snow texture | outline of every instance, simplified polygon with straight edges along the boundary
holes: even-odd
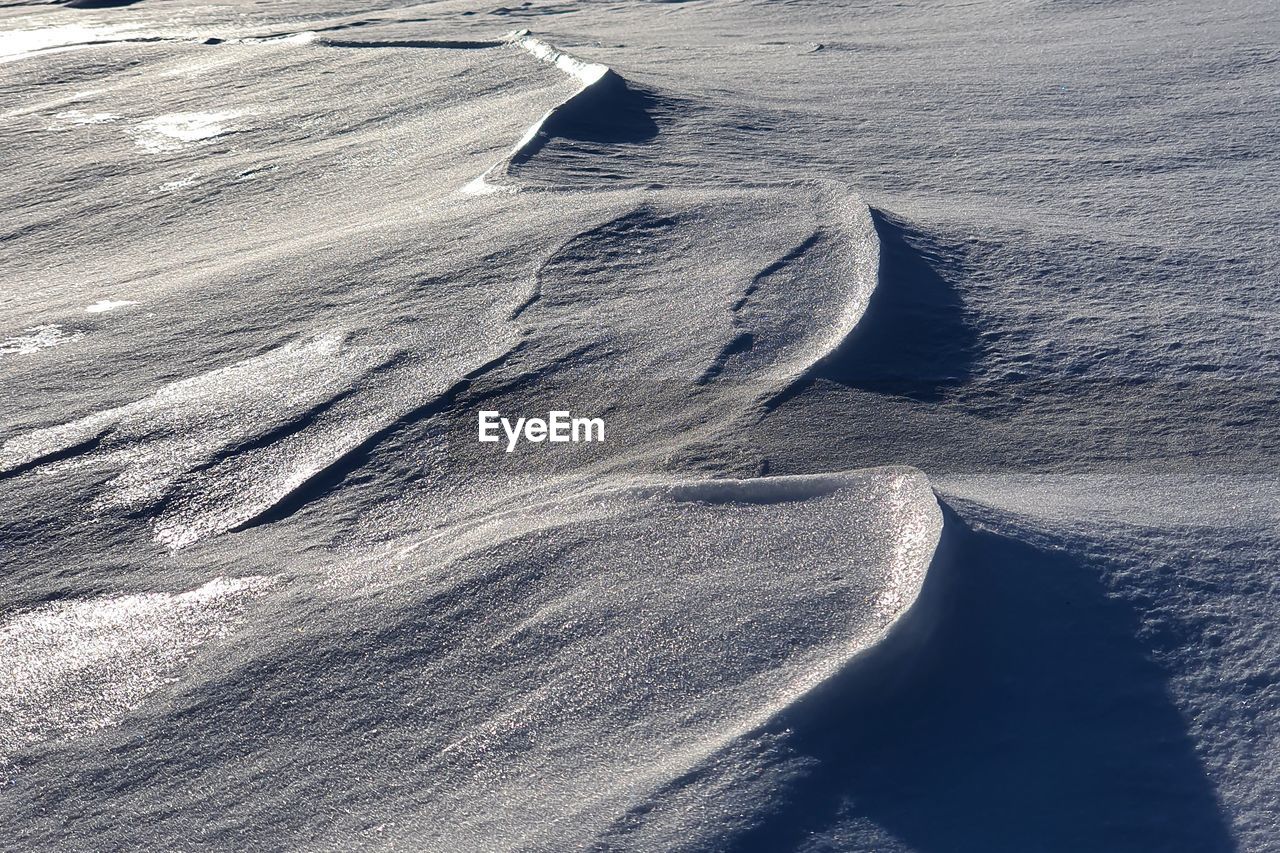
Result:
[[[872,4],[827,0],[586,3],[546,0],[490,8],[463,1],[15,2],[0,10],[0,618],[0,846],[14,850],[873,851],[1280,851],[1280,610],[1275,569],[1280,553],[1280,330],[1277,135],[1280,17],[1262,0]],[[606,421],[605,443],[503,446],[476,441],[478,411],[539,418],[556,409]]]

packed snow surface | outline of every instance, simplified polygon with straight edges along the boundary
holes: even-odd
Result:
[[[24,850],[243,849],[769,851],[1259,851],[1280,849],[1280,498],[1280,262],[1277,142],[1280,18],[1261,0],[876,4],[835,2],[454,2],[18,2],[0,6],[0,600],[0,847]],[[478,412],[539,418],[559,409],[605,421],[604,443],[479,443]]]

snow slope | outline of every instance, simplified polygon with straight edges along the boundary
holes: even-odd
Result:
[[[1277,441],[1276,15],[1257,0],[1128,3],[542,2],[488,8],[457,2],[141,2],[123,5],[11,3],[0,9],[0,477],[0,831],[13,849],[1116,851],[1277,850],[1280,710],[1276,665]],[[499,446],[475,441],[478,411],[540,417],[555,408],[606,420],[604,444]]]

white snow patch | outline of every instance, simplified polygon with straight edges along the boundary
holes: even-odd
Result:
[[[488,181],[485,173],[469,182],[462,188],[461,192],[468,195],[489,195],[497,193],[503,193],[512,194],[518,191],[516,187],[497,184]]]
[[[173,181],[165,182],[155,189],[151,190],[152,193],[171,192],[187,188],[198,183],[201,176],[200,173],[192,173],[186,177]]]
[[[0,354],[8,354],[27,355],[65,343],[79,340],[85,333],[80,330],[67,330],[58,324],[42,324],[25,330],[27,334],[14,337],[0,342]]]
[[[62,125],[93,125],[113,122],[118,120],[120,116],[113,113],[90,113],[80,110],[69,110],[55,114],[54,118]]]
[[[224,123],[240,114],[235,112],[216,113],[177,113],[162,115],[140,123],[134,127],[135,143],[150,154],[178,150],[187,144],[201,142],[224,134],[233,130]]]
[[[120,308],[140,304],[136,301],[130,300],[116,300],[102,299],[86,307],[86,313],[101,313],[111,311]]]

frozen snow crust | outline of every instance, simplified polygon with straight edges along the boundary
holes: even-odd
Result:
[[[0,837],[16,849],[671,850],[975,853],[1275,849],[1280,618],[1275,592],[1278,432],[1274,137],[1275,16],[1259,2],[1130,4],[538,3],[485,10],[465,2],[360,9],[336,0],[210,6],[145,0],[117,10],[15,3],[0,9],[0,206],[0,381]],[[476,442],[477,411],[538,417],[556,408],[608,421],[606,443],[502,448]]]

